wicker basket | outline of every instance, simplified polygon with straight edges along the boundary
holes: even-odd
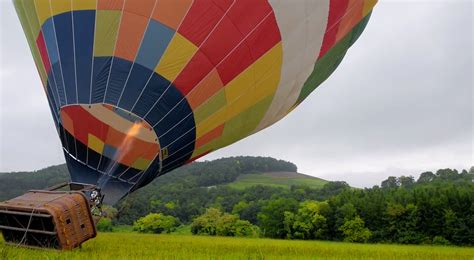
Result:
[[[58,249],[69,250],[77,247],[87,240],[96,237],[96,228],[90,210],[89,204],[85,195],[79,191],[30,191],[16,198],[0,203],[0,229],[6,242],[12,244],[34,247],[43,247]]]

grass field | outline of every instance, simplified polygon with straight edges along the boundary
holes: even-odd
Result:
[[[0,242],[0,259],[108,259],[322,259],[441,259],[474,259],[474,248],[419,246],[379,245],[358,244],[314,241],[297,241],[262,239],[254,239],[219,237],[190,236],[178,235],[148,235],[133,233],[99,233],[98,237],[83,244],[82,248],[67,252],[60,252],[52,250],[29,249],[7,246]]]
[[[244,189],[252,186],[259,185],[288,188],[292,185],[304,185],[308,186],[312,188],[320,188],[328,182],[319,178],[298,173],[290,172],[270,172],[266,173],[244,174],[238,177],[237,180],[227,185],[233,188],[240,189]]]

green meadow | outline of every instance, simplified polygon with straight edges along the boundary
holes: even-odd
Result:
[[[240,190],[258,185],[277,187],[288,188],[294,185],[301,186],[305,186],[316,189],[322,188],[328,181],[322,179],[307,175],[293,172],[268,172],[264,173],[260,173],[246,174],[241,175],[234,181],[226,185]]]
[[[271,239],[218,237],[182,235],[163,235],[128,233],[99,233],[98,237],[83,244],[81,248],[71,251],[62,252],[53,250],[33,249],[5,245],[3,241],[0,242],[0,259],[7,259],[432,259],[474,259],[474,248],[470,248],[439,246],[416,246],[373,244],[362,244],[316,241],[275,240]]]

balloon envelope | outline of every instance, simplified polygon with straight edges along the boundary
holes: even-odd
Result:
[[[106,202],[113,203],[129,193],[147,184],[156,177],[261,130],[281,119],[301,102],[335,70],[347,51],[364,29],[376,0],[236,0],[132,0],[13,0],[45,90],[73,181],[100,185],[106,195]]]

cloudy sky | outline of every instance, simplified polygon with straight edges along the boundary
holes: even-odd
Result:
[[[237,143],[206,156],[203,160],[240,155],[252,155],[269,156],[294,162],[298,166],[299,172],[331,180],[344,180],[353,186],[362,187],[378,184],[389,175],[417,175],[423,171],[450,168],[464,169],[474,165],[473,82],[473,5],[471,0],[459,0],[393,1],[385,0],[377,5],[366,30],[331,78],[324,83],[302,104],[284,119],[271,127]],[[10,1],[0,1],[0,172],[40,169],[47,166],[64,162],[60,143],[55,131],[46,98],[19,22]]]

